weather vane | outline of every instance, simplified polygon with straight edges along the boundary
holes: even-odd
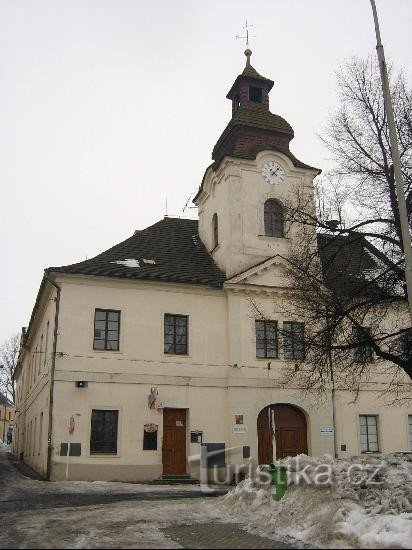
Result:
[[[253,35],[249,35],[249,28],[253,27],[255,25],[249,25],[247,21],[247,19],[243,28],[244,28],[246,32],[246,36],[242,36],[236,35],[236,39],[245,39],[246,41],[246,46],[249,46],[250,42],[249,43],[249,38],[254,38],[257,36]]]

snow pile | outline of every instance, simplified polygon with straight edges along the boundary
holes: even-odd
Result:
[[[361,548],[412,548],[412,456],[404,454],[393,454],[380,457],[362,456],[347,460],[336,460],[327,455],[317,458],[301,455],[281,461],[288,471],[289,488],[280,503],[272,500],[271,489],[264,475],[258,472],[254,479],[246,479],[222,499],[222,510],[231,515],[241,512],[248,523],[248,531],[270,537],[289,536],[319,547]]]
[[[257,510],[262,504],[270,504],[271,500],[271,493],[268,489],[268,485],[263,485],[249,478],[247,478],[241,482],[231,491],[222,498],[226,506],[231,507],[234,512],[248,512]]]

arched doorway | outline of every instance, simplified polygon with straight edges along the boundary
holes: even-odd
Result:
[[[258,416],[257,422],[258,442],[258,454],[259,464],[268,464],[273,462],[273,426],[275,432],[276,454],[277,460],[290,456],[295,456],[302,453],[307,454],[307,425],[305,416],[301,410],[291,405],[285,404],[277,404],[275,405],[270,405],[261,410]]]

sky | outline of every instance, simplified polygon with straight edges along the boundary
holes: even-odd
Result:
[[[225,96],[245,64],[245,41],[234,37],[243,34],[246,18],[251,25],[252,64],[261,74],[276,81],[270,96],[271,111],[284,117],[296,131],[290,149],[302,162],[325,169],[330,160],[318,137],[331,112],[337,108],[336,70],[351,56],[375,55],[375,39],[370,0],[199,0],[0,0],[0,189],[2,226],[0,244],[0,342],[27,326],[45,267],[71,264],[92,257],[162,218],[166,213],[196,217],[196,209],[183,209],[190,195],[196,191],[211,160],[212,148],[231,117],[231,105]],[[398,68],[403,67],[410,84],[412,61],[412,0],[376,0],[386,57]]]

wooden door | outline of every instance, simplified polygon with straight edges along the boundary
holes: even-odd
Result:
[[[290,405],[282,404],[268,406],[259,413],[257,425],[258,431],[258,458],[260,464],[270,464],[273,460],[273,456],[272,438],[273,436],[272,419],[274,417],[276,450],[276,458],[277,460],[290,456],[295,456],[302,453],[307,454],[307,432],[306,419],[302,411]]]
[[[164,409],[163,414],[163,445],[162,449],[163,475],[182,475],[186,474],[186,409]]]
[[[257,424],[258,440],[258,456],[259,464],[269,464],[273,462],[273,458],[272,456],[273,452],[272,445],[272,435],[270,417],[270,407],[267,407],[259,413]]]

